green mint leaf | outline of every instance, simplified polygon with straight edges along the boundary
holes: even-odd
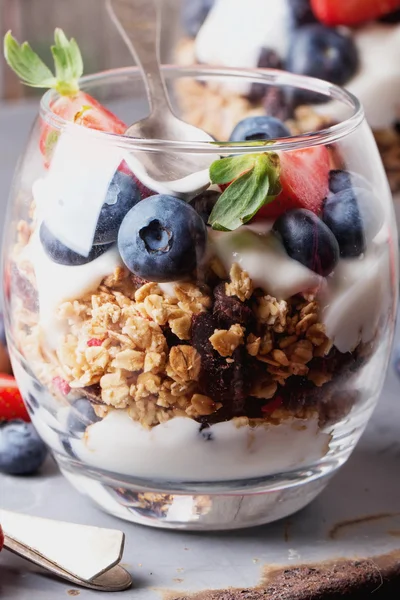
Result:
[[[54,60],[57,82],[57,90],[61,93],[66,90],[73,94],[79,90],[78,81],[83,73],[83,60],[78,45],[74,39],[68,40],[64,33],[60,28],[55,29],[55,44],[51,48],[52,53]]]
[[[82,57],[78,45],[74,39],[68,40],[64,33],[61,29],[55,29],[55,43],[51,48],[54,60],[56,74],[55,76],[41,59],[32,49],[28,42],[21,44],[13,37],[10,30],[4,37],[4,53],[6,61],[25,85],[40,88],[52,88],[57,90],[60,95],[73,96],[79,91],[78,81],[83,72],[83,66]]]
[[[252,155],[242,155],[231,157],[227,157],[216,161],[211,164],[210,171],[210,179],[213,184],[224,184],[229,183],[250,169],[254,167],[254,166],[257,155],[250,154]]]
[[[51,71],[34,51],[33,51],[28,42],[24,42],[21,46],[12,35],[9,30],[4,39],[4,55],[7,63],[18,76],[24,84],[33,87],[44,88],[56,86],[56,80]]]
[[[253,154],[253,166],[233,181],[220,197],[214,207],[209,219],[209,224],[215,229],[223,231],[232,231],[251,220],[262,206],[273,201],[281,189],[279,182],[279,157],[274,153]]]

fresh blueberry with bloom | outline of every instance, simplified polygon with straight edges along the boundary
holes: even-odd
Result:
[[[277,118],[269,116],[257,116],[253,117],[248,117],[239,122],[234,129],[230,137],[230,141],[235,142],[246,141],[267,140],[290,136],[290,133],[287,127]]]
[[[99,217],[94,238],[94,244],[99,245],[112,243],[117,240],[119,228],[125,216],[141,199],[139,190],[136,181],[133,176],[121,171],[116,171],[108,189],[106,199],[102,207]]]
[[[0,424],[0,472],[13,475],[28,475],[37,472],[44,462],[47,455],[47,448],[37,433],[32,423],[28,423],[21,420],[14,420]]]
[[[86,257],[75,252],[60,242],[51,232],[48,228],[45,223],[42,223],[39,234],[41,243],[46,253],[51,260],[56,263],[67,266],[77,266],[89,263],[96,259],[110,248],[110,245],[97,245],[93,246],[88,256]]]
[[[339,259],[339,248],[337,240],[331,231],[319,217],[312,212],[306,209],[296,209],[288,211],[279,217],[275,222],[273,227],[274,231],[278,234],[287,253],[292,258],[318,274],[325,277],[331,273],[335,267]]]
[[[182,280],[191,275],[201,261],[205,253],[207,234],[206,226],[202,218],[191,205],[176,197],[165,195],[156,195],[147,199],[130,210],[122,222],[118,237],[118,247],[122,258],[128,269],[136,275],[145,279],[157,282]]]

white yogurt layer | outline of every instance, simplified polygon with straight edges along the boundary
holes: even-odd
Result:
[[[253,428],[249,426],[238,427],[231,421],[216,424],[200,433],[200,424],[188,418],[178,417],[148,430],[132,420],[125,411],[114,410],[101,421],[90,426],[82,440],[72,440],[71,445],[78,457],[87,464],[106,470],[136,477],[191,481],[205,481],[242,479],[274,474],[309,465],[327,454],[331,435],[319,429],[317,416],[307,420],[290,418],[279,425],[264,425]]]
[[[353,32],[353,37],[359,54],[360,66],[357,74],[344,86],[362,102],[368,122],[373,129],[379,129],[389,127],[400,117],[399,108],[400,86],[400,25],[370,24]],[[339,119],[348,116],[348,107],[338,102],[333,102],[315,107],[321,114],[328,114]]]
[[[283,58],[287,55],[289,40],[289,27],[290,13],[287,0],[217,0],[196,38],[196,58],[201,63],[242,68],[253,68],[258,66],[261,48],[266,47],[273,49]],[[241,84],[236,81],[232,86],[232,92],[248,94],[250,84],[245,81]]]
[[[261,49],[265,47],[275,50],[280,57],[286,59],[290,37],[290,12],[287,0],[216,0],[214,7],[210,12],[196,39],[196,57],[199,62],[214,65],[243,68],[257,68]],[[376,129],[390,127],[398,116],[398,99],[400,95],[400,25],[371,23],[350,31],[358,51],[360,66],[358,72],[345,86],[360,99],[364,107],[369,124]],[[323,114],[329,114],[336,118],[348,117],[349,108],[341,103],[333,102],[314,107]],[[249,92],[250,84],[236,82],[228,87],[235,93],[244,94]]]
[[[39,303],[39,322],[46,337],[46,342],[53,347],[57,347],[60,337],[65,333],[57,316],[58,307],[64,302],[78,299],[88,293],[97,289],[104,277],[112,273],[122,262],[116,245],[93,261],[87,264],[78,266],[67,266],[54,263],[46,254],[39,239],[38,230],[32,236],[24,251],[23,257],[32,264],[35,273]]]
[[[380,319],[388,314],[392,297],[390,287],[390,266],[386,240],[386,244],[372,243],[365,256],[354,259],[341,259],[333,275],[328,281],[327,289],[322,295],[322,321],[325,325],[327,335],[341,352],[353,351],[360,342],[369,343],[375,335]]]
[[[276,236],[268,231],[271,226],[265,225],[266,235],[262,235],[250,227],[245,226],[231,233],[210,231],[211,240],[217,254],[228,273],[233,263],[238,263],[249,275],[255,287],[260,287],[268,293],[280,300],[285,300],[298,293],[323,286],[324,279],[298,262],[290,258]]]

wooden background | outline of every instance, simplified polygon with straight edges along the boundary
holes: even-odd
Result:
[[[107,15],[103,0],[0,0],[0,33],[2,41],[5,32],[11,29],[19,41],[29,40],[34,48],[43,58],[51,61],[49,49],[53,39],[53,33],[56,26],[62,27],[68,36],[76,38],[81,48],[85,65],[85,74],[104,69],[132,64],[132,60],[127,49]],[[162,61],[167,62],[171,61],[171,52],[179,31],[179,0],[163,0],[163,8]],[[16,77],[6,65],[3,58],[0,58],[0,99],[17,99],[32,95],[39,92],[20,85]]]

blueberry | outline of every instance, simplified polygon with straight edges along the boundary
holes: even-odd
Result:
[[[75,401],[74,401],[71,407],[67,422],[67,427],[70,432],[84,432],[88,426],[101,420],[99,417],[97,417],[91,404],[86,398],[81,398]]]
[[[187,34],[191,37],[196,37],[201,27],[202,26],[215,2],[215,0],[184,0],[182,11],[182,20],[183,26]]]
[[[289,6],[291,11],[291,15],[294,26],[296,27],[317,22],[317,20],[313,12],[311,7],[310,0],[289,0]]]
[[[371,189],[371,185],[368,180],[359,174],[344,170],[331,170],[329,174],[329,190],[334,194],[345,190],[354,187],[358,187],[367,189]]]
[[[372,240],[383,224],[383,215],[376,199],[370,191],[360,188],[349,188],[329,196],[325,201],[322,216],[323,220],[335,236],[339,245],[341,258],[358,257],[366,251],[367,243]]]
[[[196,211],[200,216],[206,225],[208,224],[209,217],[217,201],[221,194],[219,192],[212,190],[207,190],[201,193],[191,200],[190,204]]]
[[[284,65],[280,57],[275,50],[267,47],[261,48],[257,66],[259,68],[264,68],[283,69]],[[251,102],[259,102],[266,96],[271,89],[271,86],[268,86],[263,83],[252,83],[251,86],[250,91],[247,96]]]
[[[136,275],[145,279],[158,282],[182,280],[191,274],[203,257],[206,248],[207,230],[203,220],[193,207],[182,200],[169,195],[155,195],[140,203],[130,210],[124,219],[118,235],[118,245],[121,257],[128,269]]]
[[[104,203],[99,216],[94,238],[94,244],[98,245],[103,244],[109,244],[115,242],[118,236],[118,231],[123,219],[129,210],[141,200],[138,187],[134,177],[122,172],[117,171],[114,176],[108,189],[105,203]]]
[[[358,67],[358,55],[356,47],[351,37],[338,31],[319,24],[312,24],[301,27],[293,33],[287,59],[286,68],[293,73],[315,77],[340,85],[346,84],[356,72]],[[296,102],[314,102],[327,99],[322,95],[302,90],[294,92]]]
[[[293,209],[281,215],[274,224],[273,229],[279,235],[287,253],[290,257],[322,276],[327,276],[333,271],[339,259],[339,247],[334,235],[326,225],[312,212],[306,209]]]
[[[35,473],[42,465],[47,455],[47,448],[39,436],[31,423],[26,423],[20,420],[15,420],[4,423],[0,425],[0,472],[15,475],[26,475]]]
[[[248,117],[239,122],[234,129],[230,137],[230,141],[235,142],[257,140],[267,140],[290,136],[290,133],[286,126],[277,118],[269,116],[257,116],[253,117]]]
[[[85,257],[73,251],[59,241],[50,231],[43,222],[40,228],[40,240],[45,251],[49,258],[54,262],[62,265],[71,266],[77,266],[89,263],[96,259],[110,248],[110,245],[97,245],[92,247],[92,249],[87,257]]]

